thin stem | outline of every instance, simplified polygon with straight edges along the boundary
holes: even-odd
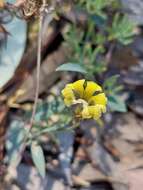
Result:
[[[42,28],[43,18],[43,14],[40,14],[39,23],[38,41],[37,54],[37,63],[36,68],[37,66],[36,77],[36,87],[35,96],[33,108],[31,117],[30,122],[31,123],[27,125],[27,129],[26,134],[24,137],[23,142],[23,144],[19,152],[18,162],[16,163],[19,163],[22,155],[25,149],[27,143],[28,135],[31,131],[33,126],[34,120],[34,119],[36,112],[38,100],[39,93],[40,81],[40,71],[41,61],[41,57],[42,41]]]
[[[30,122],[29,131],[30,131],[33,125],[34,119],[36,112],[38,100],[39,91],[40,83],[40,71],[41,59],[41,55],[42,39],[42,28],[43,16],[41,13],[39,21],[39,28],[38,41],[37,56],[37,65],[36,80],[36,85],[35,98],[33,108],[32,114]]]
[[[34,119],[37,107],[38,99],[40,82],[39,84],[40,75],[40,71],[41,59],[41,55],[42,39],[42,26],[43,18],[43,14],[40,15],[39,26],[38,40],[37,57],[37,64],[36,81],[36,87],[35,96],[33,108],[32,115],[30,120],[30,124],[29,124],[26,126],[25,126],[27,129],[26,133],[23,140],[23,143],[19,150],[19,155],[17,159],[16,165],[14,166],[17,166],[17,163],[18,165],[21,159],[21,157],[25,149],[27,143],[28,135],[31,132],[34,121]]]

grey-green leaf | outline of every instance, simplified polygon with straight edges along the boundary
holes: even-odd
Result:
[[[103,83],[104,88],[108,87],[112,87],[113,89],[113,87],[116,83],[118,78],[119,78],[119,75],[114,75],[110,77],[105,80],[104,85]]]
[[[124,101],[122,101],[120,97],[116,95],[110,95],[108,98],[108,104],[110,108],[112,111],[125,112],[127,111],[126,105]]]
[[[43,151],[40,145],[39,145],[35,142],[34,141],[31,145],[31,153],[33,161],[38,171],[43,178],[45,177],[45,160]]]
[[[20,120],[14,120],[10,125],[8,129],[6,141],[7,160],[10,165],[17,166],[19,163],[21,159],[21,154],[20,156],[21,149],[23,145],[23,141],[26,134],[26,131],[24,127],[24,122]]]
[[[59,66],[56,70],[57,71],[68,71],[79,72],[84,74],[88,72],[83,68],[84,67],[80,65],[75,63],[65,63],[67,64],[63,64]]]

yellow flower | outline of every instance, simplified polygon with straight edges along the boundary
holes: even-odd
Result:
[[[92,81],[87,81],[84,79],[80,80],[79,80],[73,83],[67,84],[63,90],[62,89],[62,94],[64,98],[65,105],[69,107],[70,106],[76,105],[75,111],[76,117],[80,117],[84,119],[89,119],[91,118],[97,120],[101,117],[102,113],[105,113],[106,111],[107,98],[106,97],[102,90],[101,86],[100,86],[96,83]]]

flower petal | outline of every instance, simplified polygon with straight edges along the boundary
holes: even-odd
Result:
[[[94,82],[90,81],[89,82],[88,80],[87,85],[84,92],[84,99],[88,100],[94,93],[98,91],[101,92],[102,90],[102,89],[99,85]]]
[[[97,120],[102,116],[100,115],[106,111],[106,107],[102,105],[98,105],[94,106],[88,106],[89,113],[92,117],[93,119]]]
[[[73,102],[75,98],[72,88],[73,88],[72,84],[70,84],[66,85],[66,87],[62,90],[62,94],[64,98],[64,101],[67,106],[70,106]]]
[[[64,101],[65,105],[69,107],[70,106],[72,105],[73,101],[73,99],[71,98],[65,98]]]
[[[87,119],[92,117],[90,113],[89,112],[88,106],[87,106],[83,108],[82,113],[82,117],[83,119]]]
[[[83,108],[82,114],[82,118],[85,119],[93,118],[93,119],[97,120],[101,117],[102,113],[104,113],[106,111],[106,107],[102,105],[96,105],[94,106],[88,106]]]
[[[90,81],[87,81],[84,79],[80,80],[79,80],[73,83],[68,84],[62,91],[62,94],[64,98],[64,101],[67,106],[72,106],[70,105],[76,106],[74,110],[76,117],[79,117],[85,119],[89,119],[91,118],[97,120],[101,117],[102,113],[106,112],[106,109],[107,99],[105,95],[102,91],[102,89],[99,85],[94,82]]]
[[[86,80],[82,79],[80,80],[79,80],[73,83],[72,86],[73,84],[73,88],[76,94],[77,93],[78,93],[81,99],[83,97],[84,89],[83,85],[85,81]]]
[[[94,105],[98,104],[102,105],[106,105],[107,103],[107,99],[104,93],[100,93],[100,94],[93,96],[89,99],[89,104]]]

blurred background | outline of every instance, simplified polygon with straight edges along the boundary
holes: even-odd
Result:
[[[0,190],[30,190],[34,188],[36,190],[73,190],[141,190],[143,186],[143,107],[143,12],[143,1],[139,0],[54,0],[41,1],[43,0],[0,0]],[[101,86],[108,99],[107,110],[105,114],[101,117],[100,121],[84,120],[78,122],[74,119],[72,109],[66,107],[64,104],[61,91],[67,83],[70,83],[83,78],[97,82]],[[32,113],[37,85],[37,58],[41,53],[41,63],[37,107],[30,131],[28,128]],[[38,37],[41,39],[41,48],[39,48]],[[42,26],[39,24],[42,17]]]

